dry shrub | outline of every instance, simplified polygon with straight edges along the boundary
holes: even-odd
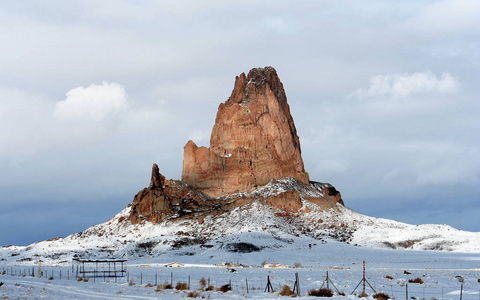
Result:
[[[152,287],[154,286],[150,283],[148,283],[144,286],[147,287]]]
[[[184,282],[178,282],[176,286],[175,287],[176,290],[187,290],[188,288],[188,284]]]
[[[378,300],[387,300],[391,298],[388,294],[381,292],[379,292],[375,294],[374,293],[373,298],[374,298]]]
[[[82,277],[78,277],[77,280],[78,282],[83,281],[83,278]]]
[[[295,294],[288,285],[283,285],[281,291],[280,290],[279,295],[284,296],[290,296],[295,295]]]
[[[5,275],[6,275],[6,270],[2,270],[4,271],[0,274]]]
[[[203,290],[207,286],[207,282],[205,278],[202,277],[199,281],[199,288]]]
[[[129,286],[134,286],[135,284],[135,282],[131,279],[129,282]]]
[[[158,292],[162,290],[163,288],[163,286],[161,285],[157,285],[154,291]]]
[[[302,266],[302,264],[298,262],[295,262],[294,264],[294,268],[301,268]]]
[[[362,291],[363,292],[359,294],[358,297],[362,298],[367,297],[368,297],[368,294],[366,292]]]
[[[173,289],[173,287],[169,282],[168,284],[167,282],[163,284],[162,287],[164,289]]]
[[[346,296],[346,293],[344,292],[339,292],[338,295],[341,296]]]
[[[320,288],[322,289],[312,289],[310,290],[308,295],[310,296],[325,297],[333,297],[333,291],[329,289],[325,288]]]
[[[187,295],[187,297],[192,298],[197,298],[201,295],[197,292],[195,291],[190,291]]]
[[[206,289],[206,291],[213,291],[215,289],[213,285],[209,285]]]
[[[390,280],[394,279],[392,276],[388,275],[385,276],[386,279],[390,279]]]
[[[47,279],[49,280],[54,280],[54,277],[52,276]]]
[[[418,277],[414,279],[409,279],[408,282],[413,283],[423,284],[425,282],[419,277]]]
[[[218,287],[218,291],[225,293],[229,291],[231,291],[231,286],[230,284],[226,284],[224,285],[219,288]]]
[[[83,280],[84,282],[88,282],[89,280],[89,278],[88,277],[84,277]]]

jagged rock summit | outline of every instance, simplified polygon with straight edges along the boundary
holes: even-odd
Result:
[[[272,179],[282,179],[286,177],[292,177],[307,185],[310,177],[304,168],[299,141],[284,89],[275,69],[270,67],[252,69],[247,76],[243,73],[236,77],[234,88],[230,97],[225,103],[220,104],[211,136],[209,148],[199,147],[191,140],[185,145],[182,177],[182,181],[196,188],[213,197],[225,196],[238,192],[250,192],[268,183]]]
[[[337,204],[343,204],[340,193],[330,184],[309,181],[309,174],[305,171],[301,154],[300,143],[282,84],[274,68],[266,67],[252,69],[247,76],[243,73],[236,77],[235,85],[230,98],[219,106],[210,141],[210,147],[199,147],[192,141],[188,141],[184,149],[184,155],[182,180],[166,180],[160,173],[157,164],[153,166],[150,186],[139,192],[134,198],[128,219],[134,224],[146,221],[157,223],[167,220],[195,219],[201,222],[205,217],[217,215],[257,202],[285,212],[299,212],[304,206],[304,201],[308,201],[317,205],[321,208],[335,208]]]

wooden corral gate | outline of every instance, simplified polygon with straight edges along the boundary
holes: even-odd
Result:
[[[77,278],[80,277],[124,277],[126,273],[127,261],[126,259],[89,259],[73,258],[73,268]]]

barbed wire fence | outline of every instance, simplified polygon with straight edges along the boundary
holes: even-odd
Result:
[[[181,282],[181,289],[190,290],[208,290],[208,287],[217,290],[224,286],[228,286],[228,290],[241,294],[266,293],[267,282],[271,284],[273,293],[278,293],[282,288],[284,284],[294,288],[295,284],[301,292],[300,296],[308,295],[310,290],[320,288],[319,282],[332,279],[324,276],[315,284],[302,281],[301,271],[296,270],[300,275],[296,276],[292,275],[288,278],[281,276],[265,275],[265,279],[259,279],[258,273],[250,279],[246,276],[242,279],[237,278],[231,279],[226,277],[221,280],[215,277],[201,276],[192,276],[184,273],[180,274],[172,270],[159,272],[143,272],[129,271],[122,277],[95,276],[95,274],[88,276],[88,281],[95,282],[106,282],[123,284],[153,286],[164,286],[171,285],[167,288],[176,289]],[[372,282],[375,291],[387,293],[393,299],[426,299],[449,300],[459,299],[463,300],[470,299],[480,299],[480,281],[478,285],[470,283],[461,283],[456,280],[452,280],[452,284],[444,286],[401,282],[393,283],[386,283]],[[0,267],[0,276],[36,277],[51,280],[76,280],[80,279],[68,268],[43,267],[39,274],[37,267]],[[341,278],[333,278],[337,286],[346,288],[342,283]],[[339,289],[348,295],[352,291]],[[351,286],[345,285],[351,290]]]

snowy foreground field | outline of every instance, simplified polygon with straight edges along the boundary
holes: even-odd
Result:
[[[319,299],[308,295],[309,290],[320,288],[324,283],[327,270],[330,278],[329,287],[335,291],[335,287],[347,296],[335,296],[331,299],[360,299],[356,296],[351,294],[362,279],[362,261],[366,261],[366,279],[377,292],[384,292],[396,299],[405,299],[407,295],[412,299],[460,299],[461,287],[458,275],[464,278],[463,299],[480,299],[480,254],[472,253],[376,249],[352,246],[347,244],[331,241],[322,244],[315,240],[302,239],[300,244],[296,243],[295,248],[247,253],[234,253],[222,250],[212,250],[196,251],[194,256],[186,250],[169,251],[162,255],[152,258],[147,257],[128,261],[127,274],[124,278],[89,278],[88,282],[78,281],[72,273],[72,266],[70,262],[56,263],[52,261],[41,266],[45,277],[31,277],[32,271],[37,271],[37,266],[32,262],[19,263],[7,259],[0,262],[0,281],[4,283],[0,288],[0,299],[171,299],[188,298],[189,293],[200,288],[199,279],[203,278],[216,289],[230,283],[233,290],[225,293],[218,291],[198,291],[198,298],[215,299],[285,299],[289,298],[278,294],[283,285],[288,285],[293,289],[296,273],[298,273],[300,288],[300,299]],[[156,285],[171,283],[175,287],[179,281],[190,285],[188,290],[158,289]],[[265,291],[266,285],[268,275],[275,290],[272,294]],[[184,265],[181,267],[165,267],[165,264],[175,261]],[[371,300],[374,293],[367,283],[366,292]],[[270,264],[281,264],[285,268],[264,268]],[[423,284],[407,282],[416,278],[422,278]],[[226,268],[225,263],[238,264],[243,266]],[[360,284],[354,294],[362,293],[363,284]]]

